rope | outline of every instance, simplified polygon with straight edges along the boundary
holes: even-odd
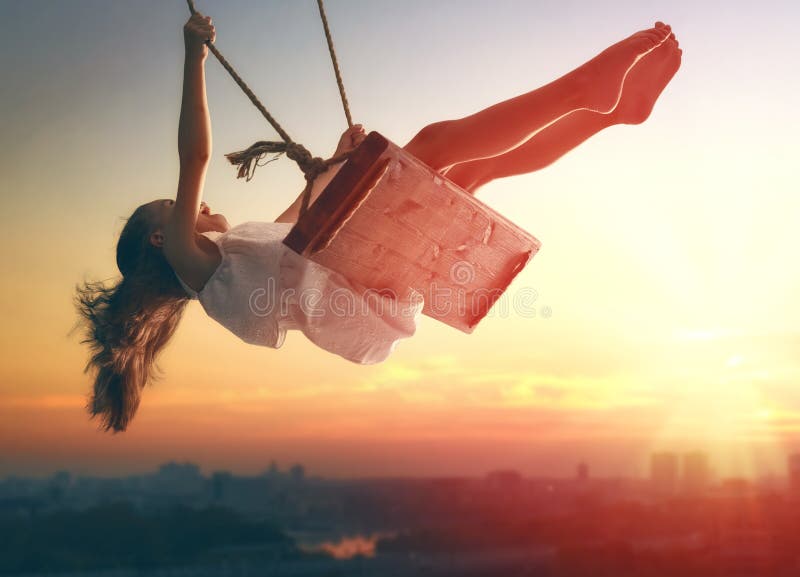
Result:
[[[303,146],[296,143],[287,143],[264,141],[259,141],[242,151],[229,153],[225,155],[230,162],[238,167],[237,172],[237,178],[244,178],[249,182],[252,178],[256,167],[268,164],[284,153],[291,159],[300,165],[302,171],[319,169],[323,173],[329,166],[342,162],[348,158],[349,152],[327,159],[312,156]],[[274,155],[272,159],[264,160],[267,155]]]
[[[260,141],[242,151],[226,154],[226,158],[237,167],[237,178],[244,178],[248,181],[252,179],[256,168],[273,160],[282,153],[295,162],[304,174],[306,182],[302,195],[299,217],[303,216],[308,208],[313,184],[317,176],[327,171],[330,166],[346,160],[350,153],[346,153],[326,160],[319,157],[315,157],[302,145],[293,141],[289,135],[269,112],[232,66],[210,40],[206,40],[205,44],[251,101],[281,137],[284,142],[274,142]],[[319,7],[343,105],[349,126],[353,127],[351,117],[323,5],[322,0],[318,0]],[[186,0],[192,16],[197,13],[193,0]],[[269,154],[276,155],[271,160],[264,162],[264,157]]]
[[[206,45],[246,95],[272,126],[285,142],[293,142],[291,138],[288,134],[271,114],[267,110],[257,97],[215,46],[210,41],[206,41]],[[193,15],[197,13],[193,0],[187,0],[188,5],[190,10]]]
[[[345,91],[332,38],[324,8],[323,0],[317,0],[320,15],[322,22],[335,75],[348,127],[352,128],[353,124],[348,102]]]

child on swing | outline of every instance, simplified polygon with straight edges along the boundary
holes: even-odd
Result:
[[[293,252],[281,242],[299,215],[300,196],[273,222],[248,222],[232,228],[222,214],[213,214],[202,198],[205,176],[211,153],[211,127],[206,97],[204,67],[208,52],[206,41],[214,42],[215,30],[210,18],[195,13],[184,26],[185,59],[178,145],[180,168],[176,198],[155,200],[137,207],[127,221],[117,243],[116,262],[123,277],[113,286],[91,281],[78,288],[77,305],[88,330],[86,340],[93,352],[86,369],[95,371],[93,392],[87,407],[91,415],[100,417],[104,430],[124,431],[138,408],[142,389],[152,375],[155,358],[171,338],[190,299],[199,300],[207,314],[247,342],[278,349],[283,343],[287,330],[299,330],[317,346],[360,364],[382,362],[394,349],[398,341],[413,335],[422,304],[419,298],[391,299],[389,314],[377,296],[349,283],[344,277]],[[679,68],[682,53],[670,27],[659,22],[653,28],[636,33],[609,48],[585,64],[545,86],[457,120],[449,120],[426,126],[403,148],[471,193],[494,179],[536,171],[548,165],[600,130],[615,124],[639,124],[648,117],[657,98]],[[359,146],[366,134],[358,124],[342,134],[335,156]],[[337,170],[334,166],[316,180],[309,202],[313,202]]]

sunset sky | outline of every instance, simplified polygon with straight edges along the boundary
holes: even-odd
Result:
[[[293,331],[280,351],[246,345],[213,321],[193,302],[160,363],[164,374],[146,393],[130,431],[116,436],[99,432],[83,410],[91,379],[81,372],[88,353],[71,330],[74,323],[73,288],[81,279],[115,279],[114,246],[125,217],[142,202],[174,195],[178,169],[177,134],[183,51],[181,28],[189,13],[184,0],[0,1],[0,217],[4,271],[0,285],[0,474],[45,474],[58,469],[101,475],[145,471],[168,459],[195,460],[207,471],[225,468],[244,473],[260,472],[274,458],[283,466],[302,461],[311,473],[336,476],[481,474],[493,468],[515,467],[528,474],[570,475],[581,459],[598,475],[644,474],[652,450],[708,450],[718,475],[784,474],[786,453],[800,449],[800,275],[796,253],[800,202],[797,171],[800,79],[796,42],[800,8],[796,2],[487,0],[326,0],[327,10],[355,120],[402,145],[427,122],[460,117],[553,80],[621,38],[660,19],[672,25],[684,50],[683,66],[644,125],[609,128],[547,170],[486,185],[479,198],[537,236],[543,249],[509,289],[508,304],[521,290],[536,289],[535,319],[497,309],[469,336],[424,317],[416,334],[380,366],[357,366],[316,348]],[[214,17],[218,46],[296,140],[321,156],[332,152],[345,122],[313,0],[198,0],[198,9]],[[274,219],[302,188],[301,174],[287,159],[261,169],[252,183],[238,181],[222,154],[276,136],[212,56],[206,72],[215,146],[204,199],[232,223]]]

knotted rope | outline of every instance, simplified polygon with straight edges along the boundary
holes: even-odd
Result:
[[[242,151],[225,154],[226,158],[237,167],[237,178],[244,178],[248,181],[252,179],[256,168],[275,160],[280,154],[285,153],[287,157],[296,162],[305,177],[306,185],[303,191],[299,215],[302,216],[307,210],[314,181],[322,173],[327,171],[330,166],[346,160],[349,153],[326,159],[315,157],[302,145],[293,141],[289,135],[270,113],[213,43],[208,40],[204,43],[249,99],[282,138],[283,142],[259,141]],[[317,0],[318,6],[323,23],[329,50],[345,114],[349,127],[353,126],[350,112],[322,0]],[[187,0],[188,7],[193,15],[197,13],[193,0]],[[264,157],[270,154],[274,155],[272,159],[264,161]]]
[[[237,167],[237,178],[244,178],[249,182],[252,178],[256,167],[265,165],[277,159],[280,154],[285,153],[287,157],[296,162],[298,166],[304,174],[306,181],[306,186],[302,194],[302,199],[299,214],[303,215],[308,207],[310,200],[310,194],[316,177],[327,171],[330,166],[345,161],[349,157],[350,152],[326,159],[315,157],[303,146],[294,142],[258,141],[245,150],[226,154],[226,158]],[[264,161],[264,158],[269,155],[274,155],[271,159]]]

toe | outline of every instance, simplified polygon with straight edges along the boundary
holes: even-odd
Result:
[[[660,28],[654,28],[649,30],[648,32],[654,39],[655,43],[660,43],[664,41],[669,35],[671,31],[665,27]]]
[[[637,51],[644,52],[649,51],[658,41],[647,31],[642,31],[635,34],[626,41],[629,42],[631,47]]]
[[[682,58],[682,49],[676,49],[670,56],[669,61],[673,70],[673,75],[679,69],[681,64]]]
[[[664,34],[660,30],[654,29],[643,31],[643,35],[653,44],[657,44],[663,40]]]
[[[641,52],[648,52],[652,49],[658,44],[658,40],[654,36],[647,34],[643,34],[638,43],[637,50]]]

